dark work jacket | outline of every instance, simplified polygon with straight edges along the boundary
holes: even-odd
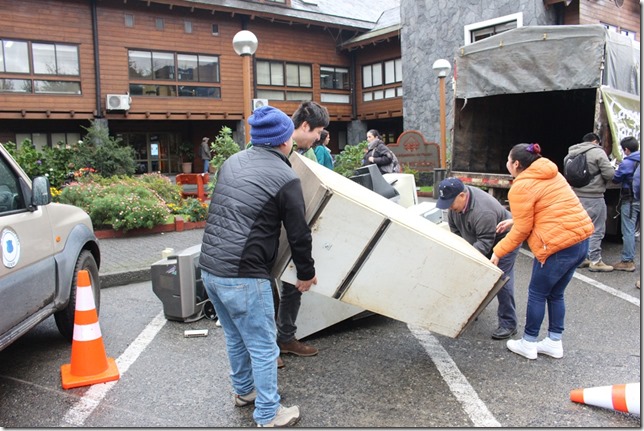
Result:
[[[383,141],[377,138],[372,140],[368,147],[367,151],[363,157],[363,165],[376,164],[381,173],[388,173],[393,171],[386,169],[393,161],[393,154]],[[373,163],[368,160],[372,156],[375,158]]]
[[[272,268],[276,260],[282,223],[285,229],[299,280],[309,280],[315,276],[314,261],[311,255],[312,241],[311,232],[305,218],[305,207],[300,179],[292,169],[289,161],[284,155],[272,148],[254,146],[235,154],[225,161],[219,170],[206,224],[199,262],[201,268],[219,277],[234,278],[255,278],[270,279]]]
[[[465,186],[469,193],[469,200],[466,208],[461,214],[449,209],[448,218],[448,222],[451,232],[455,233],[463,238],[481,253],[487,257],[491,257],[493,247],[502,239],[507,235],[507,231],[500,234],[496,234],[496,227],[498,223],[504,220],[513,218],[511,213],[502,206],[493,196],[478,188],[475,187]]]

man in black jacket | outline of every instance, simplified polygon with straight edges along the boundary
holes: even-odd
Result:
[[[288,158],[293,146],[294,122],[277,108],[266,106],[256,110],[250,118],[252,147],[233,155],[221,166],[209,210],[199,262],[205,287],[222,325],[226,339],[226,348],[230,363],[235,405],[241,407],[255,402],[254,419],[259,426],[291,426],[300,419],[299,406],[288,407],[281,406],[277,385],[277,359],[279,355],[271,280],[271,271],[277,255],[282,223],[286,231],[298,277],[295,287],[301,294],[317,283],[313,259],[311,255],[312,241],[311,232],[305,218],[305,207],[300,180],[292,169]]]

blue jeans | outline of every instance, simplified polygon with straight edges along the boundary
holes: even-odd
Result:
[[[204,159],[203,160],[204,164],[203,173],[207,173],[209,172],[209,168],[210,160]]]
[[[499,260],[498,266],[509,279],[507,283],[497,293],[498,306],[497,313],[499,327],[513,329],[517,327],[517,320],[514,296],[514,266],[516,258],[519,252],[520,246],[516,249]]]
[[[560,251],[548,257],[543,265],[535,258],[528,290],[528,299],[525,328],[523,338],[529,341],[537,341],[540,328],[544,318],[546,305],[547,303],[549,321],[548,330],[548,336],[553,340],[560,340],[564,329],[565,306],[564,299],[564,291],[572,278],[576,269],[586,257],[588,252],[588,239],[587,239]]]
[[[637,220],[639,219],[640,213],[640,201],[623,201],[620,209],[621,225],[623,244],[621,261],[634,261],[635,255],[635,233]]]
[[[213,304],[225,334],[227,352],[231,368],[230,376],[234,392],[240,395],[246,395],[256,388],[257,394],[253,416],[256,423],[265,424],[271,421],[275,416],[280,404],[277,383],[277,366],[276,361],[279,355],[279,349],[276,342],[273,295],[269,279],[237,278],[222,278],[202,270],[201,274],[208,296]]]

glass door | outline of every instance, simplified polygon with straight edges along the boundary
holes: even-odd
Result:
[[[123,136],[125,142],[134,149],[136,166],[135,173],[139,174],[157,172],[165,174],[180,172],[180,162],[178,155],[177,143],[179,138],[176,134],[168,133],[126,133]]]

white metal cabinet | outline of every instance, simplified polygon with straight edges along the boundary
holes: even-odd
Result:
[[[462,238],[352,181],[294,153],[290,159],[295,170],[302,180],[313,237],[313,256],[315,260],[318,285],[312,287],[311,292],[403,321],[417,325],[446,336],[457,337],[488,303],[504,283],[501,271]],[[276,278],[294,284],[296,279],[296,272],[283,237],[279,248],[281,261],[276,264],[274,274]],[[298,328],[302,325],[302,321],[317,312],[312,302],[309,309],[301,308]],[[323,313],[334,315],[333,306],[329,305]],[[338,312],[338,322],[347,317]]]

